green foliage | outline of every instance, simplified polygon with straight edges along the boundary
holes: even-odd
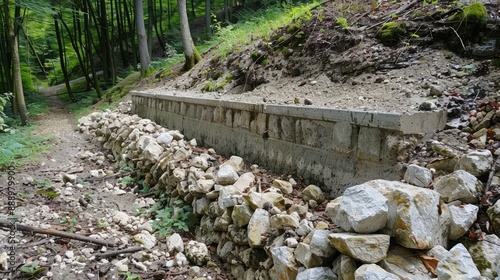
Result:
[[[142,278],[138,275],[134,273],[127,271],[128,272],[124,272],[120,273],[126,278],[123,278],[123,280],[141,280]]]
[[[10,130],[9,133],[0,133],[0,167],[9,165],[12,163],[17,166],[21,166],[28,162],[33,162],[36,160],[38,152],[50,149],[50,145],[46,143],[52,136],[33,135],[32,132],[34,127],[22,127],[17,130]]]
[[[184,202],[180,200],[176,202],[174,207],[169,207],[161,208],[161,203],[157,203],[150,209],[155,215],[156,219],[154,220],[152,225],[154,229],[158,230],[159,233],[166,236],[170,235],[175,232],[187,232],[190,228],[196,224],[197,220],[192,212],[193,210],[190,205],[185,205]]]
[[[60,195],[57,191],[52,185],[52,184],[51,180],[47,179],[45,179],[41,181],[35,179],[34,183],[38,189],[35,193],[44,196],[50,199],[52,199],[60,196]]]
[[[202,89],[203,91],[207,91],[210,92],[215,91],[217,90],[217,86],[216,82],[210,81],[208,82],[204,85]]]
[[[282,8],[273,6],[263,10],[247,12],[239,16],[239,20],[237,24],[231,24],[220,30],[217,34],[214,45],[219,45],[215,54],[223,59],[234,50],[238,49],[242,46],[250,43],[257,38],[261,38],[269,35],[271,31],[290,24],[296,18],[298,23],[301,18],[305,20],[311,17],[310,9],[318,5],[319,1],[314,1],[298,7],[286,6]],[[300,27],[300,24],[295,27]]]
[[[131,185],[137,183],[137,179],[136,178],[132,178],[132,177],[127,176],[122,178],[121,179],[121,183],[122,183],[126,185]]]
[[[28,266],[28,264],[21,267],[20,270],[22,272],[26,274],[30,277],[34,278],[36,276],[40,273],[44,271],[45,269],[44,267],[40,267],[38,261],[32,261]]]
[[[348,28],[348,23],[347,19],[343,18],[344,17],[339,17],[336,22],[343,28],[346,29]]]
[[[5,120],[7,117],[4,112],[3,112],[7,104],[12,96],[12,93],[1,93],[0,96],[0,132],[8,131],[8,126],[5,122]]]
[[[106,221],[104,221],[106,220],[102,218],[98,220],[96,224],[98,228],[104,229],[105,228],[108,226]]]

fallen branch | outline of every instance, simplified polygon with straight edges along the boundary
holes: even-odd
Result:
[[[59,237],[89,242],[96,244],[110,247],[115,246],[114,242],[101,240],[80,235],[61,231],[50,229],[45,229],[26,225],[15,223],[15,229],[20,231],[37,233],[42,234],[46,234]],[[4,228],[11,229],[12,225],[10,221],[6,220],[0,219],[0,228]]]
[[[145,249],[140,246],[134,246],[134,247],[118,250],[106,252],[104,253],[95,254],[95,257],[99,259],[104,258],[113,257],[121,254],[130,253],[134,253]]]

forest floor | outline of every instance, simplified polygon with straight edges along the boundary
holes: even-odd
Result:
[[[497,43],[492,49],[490,40],[471,40],[463,51],[460,35],[443,38],[444,20],[448,15],[440,10],[448,4],[440,0],[442,7],[431,5],[423,8],[412,1],[390,5],[384,2],[369,12],[365,10],[344,15],[352,24],[344,30],[336,21],[342,14],[333,11],[336,1],[318,8],[309,19],[301,19],[297,26],[284,28],[271,35],[269,40],[258,40],[251,45],[229,54],[225,60],[205,54],[205,59],[191,71],[184,73],[174,71],[165,77],[159,74],[140,84],[137,89],[256,103],[282,104],[405,113],[441,108],[448,110],[452,119],[456,119],[439,138],[456,147],[477,148],[459,133],[483,101],[497,103],[500,95],[500,69],[494,65],[498,56]],[[54,135],[50,142],[54,149],[41,155],[39,160],[16,170],[15,178],[18,183],[14,189],[19,198],[16,207],[20,223],[37,227],[48,227],[83,235],[115,236],[132,244],[136,228],[121,232],[111,225],[101,222],[102,217],[108,220],[116,210],[132,213],[134,203],[145,200],[130,192],[119,191],[127,174],[124,169],[109,162],[101,149],[75,130],[74,116],[56,96],[57,86],[42,91],[51,100],[50,113],[35,120],[37,127],[33,134]],[[52,274],[52,279],[119,279],[124,276],[112,264],[94,258],[97,254],[120,249],[61,237],[17,232],[20,242],[17,256],[31,266],[10,275],[5,271],[0,271],[0,279],[29,279],[31,271],[35,279]],[[380,25],[396,18],[409,21],[405,34],[398,34],[390,45],[382,44],[376,36]],[[127,264],[131,271],[140,274],[143,278],[183,279],[190,273],[188,268],[175,268],[163,271],[143,272],[138,264]],[[159,244],[150,254],[160,269],[169,257],[161,254],[164,245]],[[224,271],[204,268],[204,273],[218,279],[230,279]],[[498,4],[486,3],[489,14],[498,18]],[[420,163],[431,159],[415,153],[414,163]],[[76,176],[76,182],[67,185],[62,175]],[[50,198],[54,190],[62,195]],[[6,232],[0,232],[2,241],[6,238]],[[4,207],[7,200],[3,199],[0,206]],[[498,32],[498,27],[493,26],[493,31]],[[46,269],[37,273],[37,269]]]

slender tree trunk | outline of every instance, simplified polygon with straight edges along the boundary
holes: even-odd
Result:
[[[137,29],[137,35],[139,47],[139,51],[141,68],[141,76],[145,76],[148,70],[150,62],[150,56],[148,50],[147,38],[146,33],[144,22],[144,14],[143,9],[142,0],[135,0],[135,8],[134,6],[135,13],[135,17]]]
[[[19,48],[18,37],[15,31],[15,24],[11,18],[9,6],[9,0],[4,0],[4,11],[7,29],[9,33],[9,41],[11,45],[12,57],[13,87],[13,91],[15,98],[15,103],[13,104],[18,110],[21,120],[22,125],[26,125],[28,121],[28,112],[25,101],[24,96],[21,73],[21,68],[19,56]],[[18,6],[15,7],[18,9]]]
[[[192,18],[195,19],[196,17],[195,9],[195,5],[194,0],[192,0],[190,1],[191,5],[191,10]],[[186,10],[187,12],[187,7]]]
[[[95,91],[98,93],[98,97],[101,98],[101,94],[100,87],[94,62],[94,49],[92,48],[93,42],[93,38],[91,32],[90,20],[89,15],[90,0],[84,0],[82,9],[84,18],[84,30],[86,46],[85,51],[85,55],[86,59],[90,64],[91,77],[87,78],[89,85],[94,85],[92,86],[99,89]]]
[[[135,26],[134,21],[136,20],[131,18],[127,2],[126,0],[123,2],[124,6],[124,12],[126,16],[127,20],[128,31],[128,38],[130,38],[130,48],[127,50],[131,50],[132,54],[132,62],[133,68],[136,72],[137,70],[137,50],[135,42]]]
[[[191,69],[197,63],[201,60],[201,57],[194,45],[190,32],[188,19],[187,15],[186,4],[186,0],[178,0],[178,5],[180,21],[181,33],[183,47],[185,59],[185,63],[183,69],[186,71]]]
[[[211,28],[211,13],[210,0],[205,0],[205,17],[206,33],[209,37],[212,33]]]
[[[164,55],[166,51],[166,49],[165,44],[163,39],[162,22],[162,13],[163,15],[162,6],[162,0],[160,0],[159,3],[159,9],[156,9],[155,8],[154,15],[154,26],[156,35],[159,42],[159,44],[163,52]],[[156,8],[156,1],[154,1],[154,5]],[[149,54],[152,54],[151,50]],[[158,10],[159,10],[159,16],[158,14]],[[158,29],[158,25],[160,26]]]
[[[70,81],[66,65],[65,47],[62,41],[62,35],[60,31],[58,20],[58,16],[59,18],[61,16],[60,12],[53,16],[54,20],[54,26],[57,40],[59,56],[60,64],[63,75],[66,88],[69,96],[72,101],[76,101],[76,99],[73,93],[71,88]]]
[[[147,36],[148,52],[151,56],[152,52],[153,36],[154,14],[153,7],[153,2],[152,0],[148,0],[147,8],[148,12],[148,17],[147,32]]]
[[[229,22],[230,19],[229,14],[229,0],[224,0],[224,20],[227,22]]]

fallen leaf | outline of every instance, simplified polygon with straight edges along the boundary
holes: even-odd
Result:
[[[425,254],[421,253],[419,256],[421,260],[424,265],[428,270],[430,272],[435,276],[436,276],[436,269],[439,261],[437,258],[431,257]]]

